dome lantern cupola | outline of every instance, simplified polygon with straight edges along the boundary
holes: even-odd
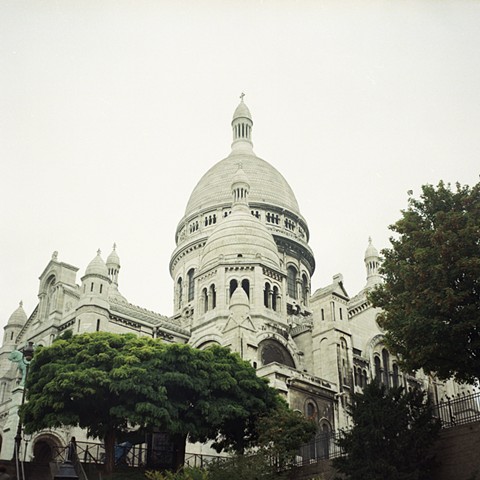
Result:
[[[369,237],[369,244],[367,248],[365,253],[364,260],[366,268],[367,278],[367,288],[375,285],[381,282],[381,277],[379,273],[380,261],[380,257],[377,249],[373,246],[371,237]]]
[[[119,271],[121,266],[119,257],[116,251],[116,245],[114,242],[112,251],[107,258],[106,265],[108,270],[108,274],[113,283],[118,286],[118,279]]]
[[[233,140],[232,145],[232,150],[244,150],[251,151],[253,146],[252,139],[252,131],[253,123],[250,112],[243,99],[245,95],[243,92],[240,96],[241,101],[234,113],[231,125],[232,125]]]
[[[233,199],[232,208],[235,208],[239,206],[248,207],[248,195],[250,191],[250,184],[247,176],[243,170],[242,163],[239,163],[237,171],[233,178],[231,188]]]

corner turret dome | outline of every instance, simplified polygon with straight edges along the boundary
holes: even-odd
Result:
[[[237,119],[241,118],[245,118],[251,120],[252,122],[252,117],[250,112],[247,106],[244,102],[243,99],[243,95],[240,103],[237,107],[233,115],[232,122]]]
[[[87,267],[85,272],[85,276],[90,275],[98,275],[103,276],[108,278],[108,269],[106,265],[101,256],[101,252],[99,249],[95,258],[91,261]]]
[[[364,257],[365,259],[375,257],[379,257],[379,253],[377,249],[373,246],[371,237],[369,237],[369,244],[365,252],[365,256]]]
[[[8,326],[22,326],[26,323],[27,319],[27,316],[23,308],[23,303],[24,302],[20,301],[19,306],[11,315],[7,323]]]
[[[112,251],[110,254],[107,258],[106,265],[109,266],[115,266],[120,267],[120,260],[118,255],[116,251],[116,244],[114,244],[113,247]]]

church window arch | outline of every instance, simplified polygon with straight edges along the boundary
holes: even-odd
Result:
[[[187,301],[191,302],[194,298],[195,289],[194,288],[194,275],[195,271],[192,267],[188,272],[187,274],[188,282],[188,297]]]
[[[94,288],[94,284],[95,283],[91,282],[90,289],[91,292],[93,292]]]
[[[208,297],[207,290],[205,287],[202,291],[203,310],[205,314],[208,310]]]
[[[316,403],[313,399],[309,399],[305,402],[304,413],[304,414],[307,418],[316,422],[318,421],[318,408]]]
[[[266,282],[265,284],[264,291],[264,306],[267,308],[271,307],[270,306],[270,296],[271,288],[270,283]]]
[[[236,279],[232,279],[231,281],[230,279],[230,289],[229,287],[230,299],[233,294],[238,286],[238,281]]]
[[[216,291],[215,284],[211,284],[209,288],[209,298],[211,309],[215,309],[216,307]]]
[[[365,387],[367,385],[368,381],[368,376],[367,371],[368,370],[364,369],[362,371],[362,375],[363,381],[362,379],[363,387]]]
[[[297,269],[293,266],[290,265],[287,269],[287,288],[288,294],[291,298],[296,299],[297,297],[296,287],[297,275]]]
[[[390,385],[389,378],[390,369],[389,368],[389,353],[387,349],[383,347],[382,352],[383,373],[383,382],[387,387]]]
[[[278,363],[295,369],[295,364],[293,358],[287,349],[281,343],[277,341],[272,339],[268,339],[261,342],[259,346],[260,357],[262,365],[266,365],[272,363]]]
[[[308,296],[308,279],[305,273],[302,276],[302,300],[305,305],[307,304]]]
[[[247,295],[248,298],[250,298],[250,283],[248,279],[243,279],[241,284],[243,289]]]
[[[374,359],[374,363],[375,379],[377,382],[381,382],[381,361],[379,356],[375,354]]]
[[[273,288],[272,301],[272,309],[276,312],[278,308],[278,304],[279,290],[277,286],[274,286]]]
[[[182,277],[179,277],[177,281],[177,308],[181,308],[183,300],[183,282]]]

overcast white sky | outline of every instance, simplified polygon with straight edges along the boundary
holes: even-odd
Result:
[[[480,1],[278,1],[106,1],[3,0],[0,4],[0,324],[4,324],[22,299],[28,316],[37,303],[38,278],[56,249],[60,260],[79,267],[78,282],[99,247],[105,260],[115,241],[121,261],[120,291],[133,303],[167,315],[172,313],[173,285],[168,268],[176,229],[192,190],[205,171],[230,153],[231,117],[243,90],[254,121],[253,141],[255,153],[275,166],[289,181],[309,225],[317,266],[312,282],[314,290],[330,282],[334,274],[343,272],[346,289],[352,297],[366,284],[363,257],[370,234],[379,250],[389,245],[388,225],[396,221],[407,202],[407,190],[419,193],[421,184],[445,181],[472,185],[478,182],[480,159]]]

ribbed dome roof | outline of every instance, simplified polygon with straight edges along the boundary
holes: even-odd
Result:
[[[240,163],[249,180],[250,186],[249,202],[265,204],[287,209],[293,213],[300,215],[299,207],[293,191],[283,176],[270,164],[252,154],[240,153],[233,151],[231,155],[217,163],[204,174],[191,194],[185,213],[186,217],[200,209],[205,209],[231,203],[231,188],[232,180]]]
[[[365,252],[365,259],[372,257],[378,257],[379,255],[379,253],[377,249],[373,246],[371,237],[370,239],[369,237],[369,244]]]
[[[109,264],[114,265],[120,266],[120,260],[118,255],[116,251],[116,244],[114,244],[113,247],[113,249],[109,256],[107,258],[106,264],[109,265]]]
[[[272,236],[265,226],[255,217],[251,214],[247,207],[236,207],[228,217],[222,219],[210,236],[205,246],[200,264],[201,269],[212,267],[218,261],[227,261],[231,263],[237,261],[244,263],[246,261],[259,261],[274,268],[279,268],[280,264],[277,246]]]
[[[250,305],[248,297],[245,291],[241,286],[237,286],[237,287],[232,295],[230,299],[229,308],[231,309],[235,306],[237,306],[241,305],[249,307]]]
[[[13,312],[8,321],[8,325],[11,326],[17,325],[19,326],[23,326],[27,320],[27,316],[23,308],[23,302],[21,301],[18,308]]]
[[[98,250],[96,257],[90,262],[85,271],[85,275],[100,275],[108,278],[108,271],[107,267],[100,254],[102,253]]]
[[[247,118],[251,120],[252,120],[251,114],[248,108],[242,99],[240,103],[237,107],[233,115],[232,121],[238,118]]]

